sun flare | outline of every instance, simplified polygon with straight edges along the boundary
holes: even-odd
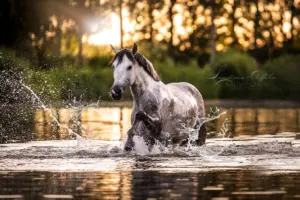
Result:
[[[120,43],[120,28],[119,23],[120,25],[120,20],[117,14],[113,13],[110,13],[109,17],[107,18],[108,20],[104,23],[109,26],[103,27],[97,31],[84,37],[83,40],[85,42],[92,45],[103,45],[110,44],[119,45]]]

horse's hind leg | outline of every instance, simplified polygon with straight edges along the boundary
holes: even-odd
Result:
[[[205,124],[202,124],[198,132],[198,139],[196,140],[196,144],[200,146],[204,144],[205,144],[207,133],[205,126]]]

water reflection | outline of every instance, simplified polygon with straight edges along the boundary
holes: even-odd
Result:
[[[97,173],[50,173],[28,172],[24,173],[12,172],[10,173],[0,172],[0,197],[4,195],[14,195],[17,193],[25,199],[74,199],[72,198],[81,199],[127,199],[131,199],[131,187],[132,178],[131,173],[127,172]]]
[[[120,172],[63,172],[59,173],[55,172],[0,172],[0,197],[19,197],[25,199],[47,199],[51,197],[54,199],[117,199],[123,200],[130,199],[205,199],[203,200],[217,199],[283,199],[282,200],[295,199],[300,196],[300,173],[266,175],[262,170],[259,174],[255,171],[235,170],[224,171],[189,173],[146,171]]]
[[[68,131],[64,126],[68,127],[88,139],[115,140],[122,140],[126,135],[127,130],[130,128],[131,120],[131,108],[123,107],[109,107],[93,108],[89,108],[80,110],[72,109],[52,109],[52,115],[56,117],[63,126],[58,126],[56,124],[50,114],[42,110],[37,110],[35,114],[35,129],[34,127],[35,138],[39,140],[48,139],[69,139]],[[274,134],[280,132],[299,132],[300,128],[300,109],[290,109],[244,108],[234,108],[232,109],[220,109],[220,113],[226,110],[226,114],[222,115],[217,119],[207,122],[206,126],[210,135],[215,137],[224,127],[225,122],[228,126],[227,136],[251,135],[264,134]]]

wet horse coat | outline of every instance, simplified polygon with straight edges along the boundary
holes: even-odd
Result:
[[[113,99],[118,100],[122,98],[122,94],[127,87],[130,87],[133,100],[132,122],[132,126],[128,132],[128,137],[125,146],[125,150],[130,150],[134,148],[133,135],[142,135],[149,146],[153,145],[156,139],[166,144],[172,143],[181,145],[189,141],[191,132],[197,131],[198,139],[193,140],[199,145],[205,144],[206,132],[204,124],[205,112],[204,102],[201,93],[192,85],[185,82],[164,84],[160,79],[150,62],[141,54],[137,51],[137,47],[135,44],[132,50],[127,49],[123,49],[119,51],[115,50],[116,54],[112,62],[114,69],[114,84],[111,90],[111,95]]]

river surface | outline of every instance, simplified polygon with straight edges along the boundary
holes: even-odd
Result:
[[[15,130],[10,134],[4,134],[0,148],[0,199],[176,199],[213,199],[217,200],[236,199],[300,199],[300,141],[299,137],[300,123],[300,109],[294,108],[207,108],[209,120],[206,125],[209,133],[206,145],[201,147],[190,146],[182,147],[165,147],[157,143],[151,151],[147,149],[141,138],[135,137],[136,151],[129,153],[123,151],[123,142],[126,138],[126,132],[130,126],[130,117],[131,109],[127,107],[78,107],[42,109],[37,109],[33,111],[27,121],[22,118],[13,128],[3,126],[2,130]],[[26,114],[15,111],[15,116]],[[23,134],[18,136],[17,131]],[[81,136],[76,138],[75,133]]]

